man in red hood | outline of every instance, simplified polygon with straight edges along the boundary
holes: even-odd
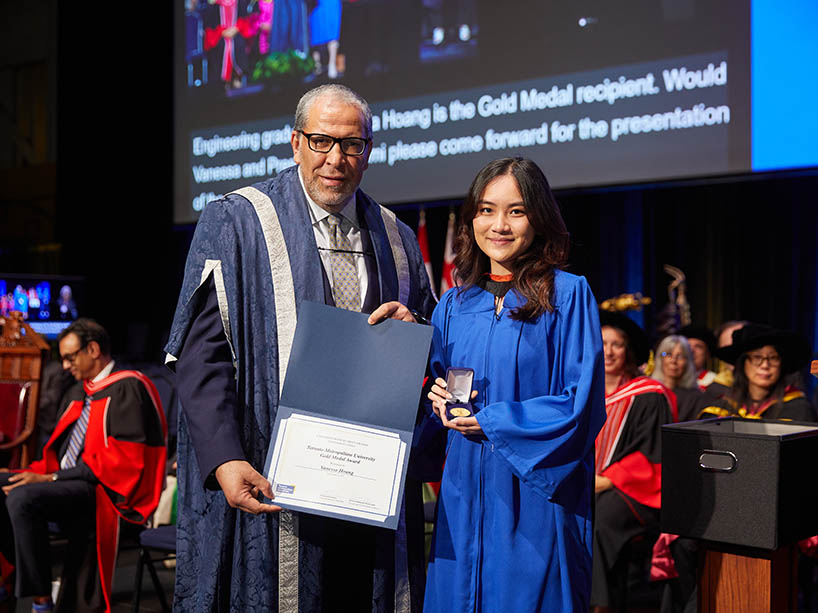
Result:
[[[110,610],[110,593],[118,543],[120,518],[135,523],[144,523],[157,505],[164,481],[166,425],[159,395],[150,380],[138,371],[118,370],[111,356],[109,335],[102,326],[90,319],[78,319],[61,333],[58,340],[63,369],[70,371],[78,383],[66,393],[61,414],[54,431],[43,450],[43,456],[24,470],[1,476],[3,510],[0,514],[0,551],[17,567],[15,592],[18,597],[34,596],[34,611],[50,611],[55,608],[51,598],[51,569],[48,522],[57,522],[69,538],[64,576],[58,603],[65,610]],[[94,582],[91,590],[77,589],[77,584],[89,579]],[[90,550],[88,535],[92,530],[96,535],[95,551]],[[95,564],[86,564],[95,558]]]

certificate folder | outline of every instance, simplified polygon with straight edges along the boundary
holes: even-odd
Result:
[[[265,475],[272,482],[277,504],[285,508],[394,529],[397,525],[420,393],[432,335],[432,327],[389,319],[373,326],[367,323],[368,315],[305,301],[301,306],[283,390],[265,466]]]

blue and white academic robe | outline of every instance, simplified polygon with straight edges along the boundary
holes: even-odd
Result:
[[[170,363],[180,356],[204,303],[215,302],[220,321],[216,336],[226,339],[228,364],[232,358],[235,380],[223,396],[234,395],[228,416],[201,416],[199,402],[187,407],[180,391],[179,454],[179,512],[177,546],[178,558],[174,609],[181,611],[259,611],[304,612],[321,610],[324,550],[315,533],[323,518],[288,512],[256,516],[230,508],[221,492],[212,490],[210,448],[234,446],[257,470],[262,471],[272,432],[300,306],[304,301],[327,302],[324,272],[296,168],[291,168],[270,180],[237,191],[206,206],[196,228],[187,261],[183,286],[166,351]],[[432,310],[433,300],[423,262],[414,234],[391,213],[357,190],[358,215],[374,253],[375,279],[379,292],[373,305],[395,299],[424,314]],[[372,611],[419,611],[423,589],[422,514],[415,522],[413,513],[414,491],[418,492],[417,507],[420,511],[419,488],[406,486],[404,519],[396,532],[378,528],[372,570]],[[190,434],[206,431],[197,424],[221,423],[205,442]]]
[[[486,437],[478,439],[450,431],[437,511],[424,608],[425,612],[475,611],[492,612],[587,611],[591,584],[592,518],[595,438],[605,420],[602,343],[596,302],[584,278],[555,271],[555,309],[525,323],[511,318],[509,312],[526,301],[513,288],[505,295],[503,311],[496,317],[493,294],[473,286],[458,296],[456,288],[446,293],[433,313],[434,335],[431,363],[433,376],[443,376],[447,367],[474,368],[475,414]]]

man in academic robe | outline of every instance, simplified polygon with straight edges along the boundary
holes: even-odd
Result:
[[[300,306],[307,300],[371,314],[370,324],[389,317],[410,321],[429,315],[434,301],[414,233],[358,188],[372,148],[371,112],[366,102],[346,87],[334,83],[311,90],[299,102],[291,139],[296,165],[272,179],[237,191],[207,205],[198,223],[186,265],[185,278],[167,348],[169,363],[175,363],[182,410],[179,427],[179,504],[175,608],[180,611],[419,611],[423,597],[422,505],[419,482],[408,482],[397,531],[283,510],[257,500],[259,492],[272,499],[271,485],[260,473],[268,450]]]
[[[67,611],[110,611],[111,586],[118,544],[120,518],[139,525],[145,522],[157,506],[164,482],[166,425],[159,395],[150,380],[138,371],[116,370],[110,351],[110,339],[104,328],[92,320],[80,318],[66,328],[58,338],[63,368],[70,371],[78,383],[67,391],[63,411],[43,451],[42,458],[21,471],[2,475],[3,502],[0,523],[3,556],[16,566],[16,597],[33,596],[35,611],[53,611],[51,596],[51,570],[48,522],[56,522],[69,539],[57,608]]]

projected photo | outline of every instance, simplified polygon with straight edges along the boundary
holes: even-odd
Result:
[[[46,338],[53,339],[67,326],[78,317],[84,293],[84,281],[81,277],[65,276],[53,276],[45,277],[29,275],[0,273],[0,318],[8,317],[10,311],[18,311],[22,313],[23,320],[30,325],[33,330]]]
[[[418,2],[383,0],[360,0],[354,3],[334,0],[185,0],[185,55],[188,88],[220,89],[229,97],[257,93],[265,89],[296,88],[315,81],[343,79],[347,71],[365,76],[381,74],[416,62],[427,63],[472,57],[476,54],[478,29],[474,0],[425,0]]]
[[[17,283],[0,278],[0,316],[5,317],[12,311],[20,311],[23,315],[24,320],[46,320],[51,318],[51,310],[53,306],[51,300],[51,287],[49,282],[43,281],[36,283]]]

